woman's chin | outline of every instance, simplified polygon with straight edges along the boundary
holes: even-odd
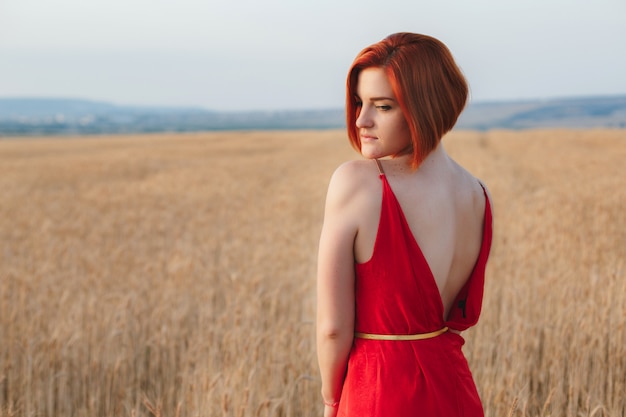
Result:
[[[382,157],[384,155],[380,155],[380,153],[369,149],[363,149],[362,147],[361,152],[361,154],[364,158],[369,159],[377,159]]]

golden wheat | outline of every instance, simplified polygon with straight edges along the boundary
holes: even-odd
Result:
[[[7,139],[0,143],[0,416],[320,416],[322,410],[314,346],[315,260],[326,186],[333,169],[344,160],[357,157],[340,131],[240,132],[77,138]],[[626,130],[539,131],[454,132],[444,139],[449,153],[488,184],[494,200],[496,226],[481,322],[466,334],[466,351],[488,416],[623,416],[626,411],[626,284],[623,273],[626,256],[626,192],[623,163],[626,158]]]

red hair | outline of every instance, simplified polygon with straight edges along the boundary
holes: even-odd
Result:
[[[425,35],[409,33],[396,33],[362,50],[355,59],[349,71],[347,79],[346,114],[348,135],[352,146],[360,152],[361,146],[359,133],[356,122],[360,108],[357,99],[356,89],[359,75],[364,68],[379,67],[385,71],[411,132],[412,167],[416,169],[423,160],[438,144],[444,134],[451,130],[466,104],[469,86],[447,47],[437,39]]]

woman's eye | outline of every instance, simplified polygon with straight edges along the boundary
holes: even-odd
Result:
[[[391,110],[391,106],[387,105],[380,105],[375,107],[380,110],[385,111]]]

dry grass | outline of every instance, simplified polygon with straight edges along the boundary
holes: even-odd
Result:
[[[321,410],[313,328],[316,249],[326,185],[332,170],[343,160],[356,158],[340,131],[309,132],[217,133],[73,139],[0,140],[0,416],[320,416]],[[626,283],[623,276],[626,253],[625,185],[626,131],[551,131],[455,133],[445,139],[447,150],[489,185],[495,204],[495,235],[481,323],[466,334],[466,349],[488,416],[624,416],[626,409]]]

